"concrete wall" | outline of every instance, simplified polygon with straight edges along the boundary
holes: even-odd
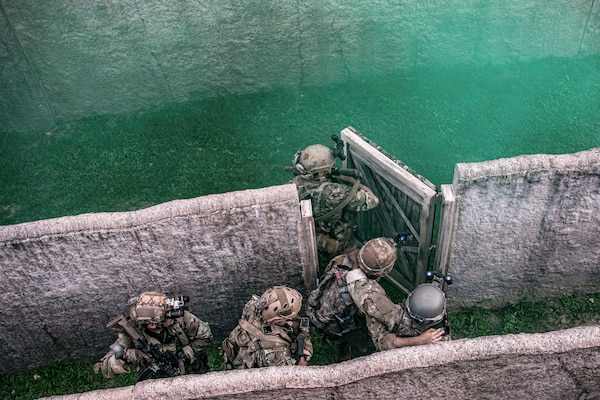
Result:
[[[504,64],[547,57],[571,57],[600,54],[600,4],[593,0],[534,0],[503,2],[482,2],[478,0],[371,2],[357,0],[312,2],[266,0],[259,2],[232,0],[154,0],[125,2],[112,0],[70,1],[0,0],[0,126],[5,130],[51,129],[56,122],[101,114],[119,114],[159,105],[284,87],[299,88],[305,86],[324,85],[367,76],[378,76],[395,71],[464,64],[471,66]]]
[[[205,399],[314,399],[419,399],[440,398],[451,400],[476,399],[600,399],[600,325],[539,334],[523,334],[465,339],[425,346],[411,347],[382,352],[335,365],[314,367],[277,367],[240,371],[215,372],[204,375],[191,375],[161,380],[145,381],[130,387],[72,395],[49,397],[56,400],[93,400],[176,399],[180,400]]]
[[[564,155],[530,155],[477,163],[461,163],[456,165],[453,185],[458,206],[449,259],[449,270],[456,278],[448,293],[451,308],[470,307],[499,307],[510,303],[555,298],[573,293],[585,294],[600,293],[600,147],[587,151]]]
[[[117,335],[104,327],[106,323],[120,313],[128,313],[126,306],[128,299],[144,291],[153,290],[191,297],[191,311],[210,324],[215,335],[226,336],[236,324],[244,304],[254,293],[259,294],[274,284],[286,284],[307,294],[307,286],[316,275],[316,265],[309,263],[303,253],[304,227],[295,185],[283,185],[262,189],[250,190],[170,202],[134,212],[89,214],[0,227],[0,273],[3,287],[0,296],[0,336],[2,343],[0,357],[0,372],[28,369],[58,361],[91,361],[104,354]]]

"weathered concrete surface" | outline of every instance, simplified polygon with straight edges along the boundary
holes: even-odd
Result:
[[[208,374],[142,382],[132,387],[108,391],[98,391],[75,395],[48,397],[55,400],[113,400],[136,399],[183,400],[208,399],[314,399],[419,399],[430,398],[461,399],[599,399],[600,393],[600,326],[591,326],[540,334],[526,334],[484,337],[392,350],[334,365],[314,367],[277,367],[240,371],[213,372]]]
[[[0,96],[0,127],[9,130],[31,130],[52,127],[56,122],[103,114],[119,114],[161,105],[239,93],[257,92],[284,87],[299,88],[383,75],[394,71],[465,64],[472,67],[520,62],[548,57],[569,57],[600,54],[600,4],[593,0],[527,0],[507,2],[482,2],[478,0],[447,1],[442,4],[417,0],[398,2],[367,2],[359,0],[307,2],[287,0],[266,0],[259,2],[224,0],[71,1],[1,0],[0,5]]]
[[[0,227],[0,270],[3,286],[0,299],[0,337],[2,341],[0,356],[0,372],[32,368],[58,361],[91,361],[102,355],[116,336],[105,328],[106,322],[126,310],[127,300],[145,290],[156,290],[191,297],[191,311],[210,324],[215,334],[225,336],[236,324],[244,304],[253,293],[259,294],[273,284],[287,284],[307,294],[304,276],[312,267],[305,265],[302,253],[302,224],[297,192],[293,184],[169,202],[135,212],[88,214]]]
[[[587,294],[600,292],[600,147],[586,151],[565,155],[530,155],[492,161],[456,165],[453,186],[458,199],[458,214],[449,259],[449,270],[456,278],[454,284],[448,288],[450,308],[478,306],[496,307],[528,300],[532,301],[563,296],[573,293]]]

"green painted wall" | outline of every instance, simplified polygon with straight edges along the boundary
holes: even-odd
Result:
[[[600,2],[593,0],[534,0],[490,1],[481,0],[387,1],[332,0],[323,2],[280,0],[249,1],[235,0],[143,0],[133,1],[99,0],[76,1],[0,0],[0,124],[3,131],[23,131],[53,128],[56,123],[95,115],[118,114],[174,103],[284,88],[298,89],[371,79],[397,73],[407,76],[432,68],[465,68],[469,71],[481,67],[512,65],[552,57],[569,59],[600,55]]]

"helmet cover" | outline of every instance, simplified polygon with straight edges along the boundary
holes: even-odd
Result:
[[[171,306],[166,301],[167,297],[165,294],[157,292],[145,292],[139,295],[137,301],[131,310],[132,317],[142,324],[155,323],[160,323],[164,321],[166,311],[170,310]]]
[[[267,290],[266,290],[256,304],[257,309],[261,314],[265,322],[269,323],[277,321],[281,321],[290,320],[296,317],[302,306],[302,296],[297,290],[284,286],[275,286]]]
[[[318,172],[324,171],[329,172],[336,167],[336,162],[332,149],[324,145],[316,144],[307,147],[303,150],[297,152],[294,157],[293,163],[296,170],[300,175],[307,176],[307,175],[311,176]]]
[[[377,278],[387,275],[392,270],[397,259],[397,251],[395,243],[392,239],[382,237],[369,240],[359,251],[357,257],[358,266],[370,277]]]

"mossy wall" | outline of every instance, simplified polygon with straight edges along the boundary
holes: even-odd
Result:
[[[475,0],[375,2],[349,1],[301,2],[296,1],[182,0],[121,2],[112,0],[42,2],[31,0],[1,0],[0,5],[0,123],[4,130],[26,130],[52,128],[57,122],[103,114],[120,114],[165,104],[288,87],[316,86],[435,66],[470,65],[494,65],[550,57],[575,57],[600,54],[600,4],[592,0],[533,0],[506,2],[483,2]]]

